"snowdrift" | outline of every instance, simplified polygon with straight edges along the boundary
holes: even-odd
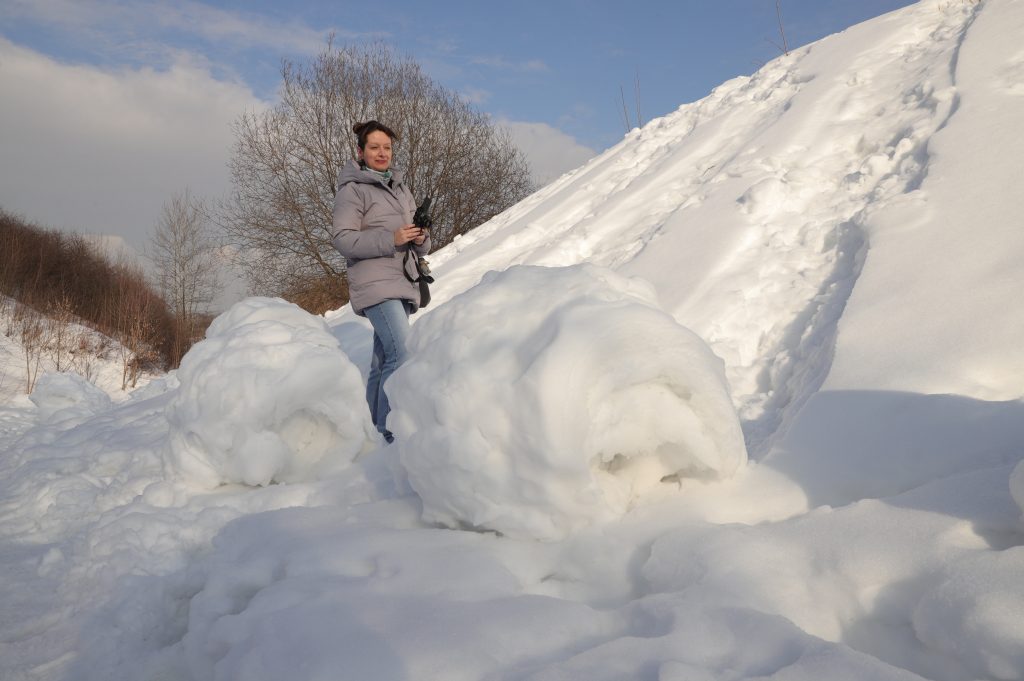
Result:
[[[211,323],[206,339],[195,345],[183,359],[177,374],[180,385],[167,408],[170,435],[166,458],[169,472],[208,489],[226,483],[265,485],[275,482],[307,481],[349,463],[375,441],[374,431],[361,401],[363,389],[359,371],[341,350],[324,321],[283,300],[250,298],[233,306]]]
[[[47,373],[40,377],[29,399],[38,408],[38,416],[41,421],[56,422],[73,419],[85,420],[89,417],[102,413],[113,406],[113,402],[108,394],[77,374],[69,373]]]
[[[594,265],[563,268],[517,267],[486,275],[480,284],[440,306],[412,328],[409,360],[387,384],[394,408],[390,421],[409,483],[423,501],[423,516],[428,522],[491,529],[510,536],[559,539],[584,526],[616,519],[666,480],[675,487],[681,477],[716,479],[732,475],[747,459],[742,434],[724,376],[724,366],[701,339],[661,311],[651,286]]]

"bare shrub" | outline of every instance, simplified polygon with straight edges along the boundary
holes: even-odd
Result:
[[[72,314],[81,322],[104,334],[120,340],[134,333],[123,311],[127,299],[136,298],[147,302],[139,308],[145,317],[137,322],[150,329],[145,343],[159,354],[155,366],[165,366],[171,353],[173,322],[167,307],[146,281],[138,264],[126,261],[112,262],[97,252],[84,238],[40,227],[0,210],[0,292],[26,305],[48,311],[70,303]]]
[[[37,381],[48,339],[47,334],[47,326],[43,315],[27,305],[18,304],[14,312],[17,336],[24,354],[25,376],[25,391],[29,394],[33,391]]]
[[[70,297],[66,295],[50,307],[47,320],[48,334],[48,342],[46,350],[54,366],[55,371],[59,372],[68,370],[72,357],[74,338],[73,322],[75,318]]]
[[[288,288],[280,292],[281,297],[300,306],[304,309],[314,314],[320,314],[341,307],[348,299],[348,283],[343,277],[340,282],[326,277],[318,277],[312,276],[302,279],[298,279],[290,284]]]
[[[83,237],[41,228],[0,209],[0,292],[24,304],[39,310],[52,310],[69,301],[74,316],[106,335],[119,339],[130,332],[128,320],[118,312],[126,295],[136,295],[150,302],[144,307],[145,323],[153,331],[148,343],[165,362],[170,353],[173,322],[167,308],[149,285],[136,263],[112,263],[92,247]],[[15,328],[8,322],[9,331],[20,333],[20,326]]]
[[[81,376],[91,383],[95,383],[97,376],[96,356],[85,353],[79,353],[74,355],[72,366],[77,374]]]
[[[114,289],[109,297],[108,322],[115,332],[111,335],[119,341],[118,354],[122,367],[122,390],[136,386],[141,370],[158,368],[161,345],[166,345],[172,336],[173,322],[161,298],[146,285],[145,276],[139,265],[123,261],[115,267]]]
[[[13,299],[1,294],[0,295],[0,315],[4,322],[4,335],[12,339],[15,333],[13,307],[14,309],[14,303]]]

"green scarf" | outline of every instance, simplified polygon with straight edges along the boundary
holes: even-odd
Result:
[[[392,176],[392,171],[389,169],[383,172],[375,170],[369,167],[365,163],[361,165],[364,170],[371,173],[377,177],[382,183],[387,184],[391,180]]]

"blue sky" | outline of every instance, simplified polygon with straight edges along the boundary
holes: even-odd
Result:
[[[174,171],[158,184],[166,196],[186,184],[215,193],[224,189],[223,160],[230,144],[227,123],[242,110],[272,103],[279,80],[280,59],[305,60],[324,46],[328,33],[347,44],[379,40],[416,59],[431,76],[498,120],[512,124],[541,175],[547,178],[576,166],[589,156],[616,143],[626,131],[619,91],[624,90],[631,122],[635,124],[637,80],[640,115],[645,122],[702,97],[722,81],[752,72],[779,54],[780,38],[774,0],[633,1],[523,0],[516,2],[416,2],[401,0],[378,4],[319,0],[280,2],[158,2],[151,0],[3,0],[0,6],[0,82],[14,107],[0,114],[0,132],[22,141],[22,154],[48,143],[45,129],[52,132],[61,155],[85,136],[96,142],[79,153],[82,158],[140,147],[120,140],[103,146],[96,139],[102,133],[71,114],[97,119],[150,120],[176,108],[176,116],[149,130],[149,145],[155,129],[178,154],[168,164]],[[911,3],[906,0],[780,0],[788,45],[793,48]],[[50,205],[38,219],[69,227],[104,231],[104,224],[117,222],[107,204],[99,217],[85,219],[87,210],[55,211]],[[36,217],[37,206],[24,198],[31,177],[16,180],[0,168],[0,206]],[[196,127],[213,127],[225,134],[223,144],[205,136],[190,177],[183,144],[169,142],[175,133],[185,135],[189,116]],[[73,89],[90,78],[99,83],[95,98]],[[121,220],[143,222],[138,206]],[[103,127],[129,134],[137,128],[113,124]],[[153,147],[150,168],[159,165],[160,148]],[[127,164],[100,160],[99,166],[115,168]],[[76,172],[96,172],[95,167],[76,165]],[[209,147],[222,146],[219,162]],[[124,224],[106,231],[126,232]],[[112,104],[103,109],[104,91]],[[19,96],[32,100],[19,108]],[[215,100],[216,111],[203,112]],[[60,224],[70,214],[72,225]]]

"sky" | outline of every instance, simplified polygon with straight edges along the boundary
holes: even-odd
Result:
[[[322,49],[331,33],[340,45],[380,41],[419,62],[430,76],[506,126],[529,159],[537,182],[542,185],[619,141],[629,128],[703,97],[724,80],[751,73],[782,52],[776,3],[766,0],[612,3],[575,1],[498,3],[398,1],[372,12],[362,3],[297,0],[290,2],[151,2],[135,0],[6,0],[0,4],[0,148],[0,207],[46,226],[119,236],[139,250],[146,244],[164,202],[187,187],[195,196],[220,197],[231,187],[226,165],[233,140],[231,124],[242,113],[274,104],[282,58],[303,62]],[[783,0],[780,4],[787,46],[796,47],[910,3],[905,0]]]

